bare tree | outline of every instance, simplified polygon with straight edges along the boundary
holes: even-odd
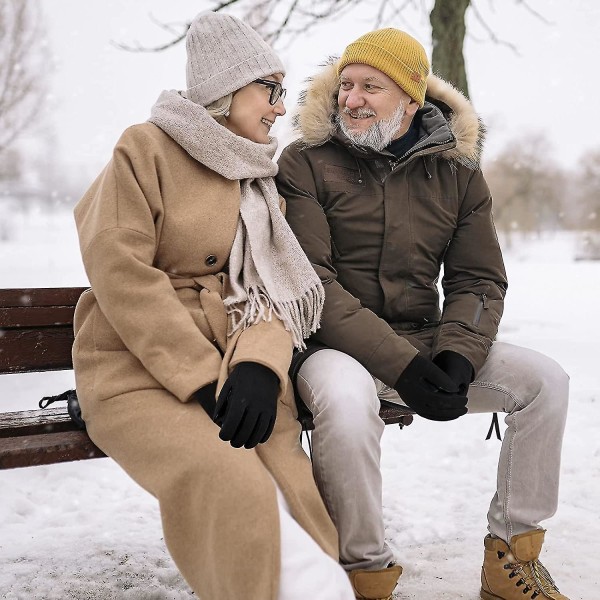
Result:
[[[452,83],[468,97],[468,85],[463,52],[464,39],[466,33],[465,14],[472,0],[436,0],[430,15],[430,21],[432,28],[432,64],[434,71],[448,81]]]
[[[577,179],[578,183],[578,193],[576,197],[571,199],[576,205],[576,214],[578,218],[578,223],[580,228],[589,230],[600,231],[600,148],[587,154],[582,160]]]
[[[305,33],[315,26],[324,22],[338,20],[342,15],[359,6],[363,10],[367,6],[372,10],[374,28],[385,26],[401,25],[403,14],[410,8],[428,13],[432,30],[433,51],[432,56],[432,70],[446,80],[452,83],[468,97],[468,87],[463,50],[465,36],[467,32],[465,17],[469,7],[473,12],[474,16],[486,33],[487,38],[496,43],[506,45],[516,52],[516,47],[498,37],[477,8],[482,0],[378,0],[367,2],[363,0],[213,0],[207,8],[217,12],[233,9],[268,41],[275,46],[284,37],[289,40]],[[168,24],[156,22],[173,37],[163,45],[149,47],[138,43],[132,44],[116,43],[118,47],[129,51],[146,52],[160,51],[179,43],[184,39],[190,23]],[[512,0],[539,19],[544,20],[542,16],[531,8],[525,0]]]
[[[3,58],[0,62],[0,152],[10,146],[35,120],[40,111],[41,101],[46,90],[43,83],[45,68],[42,59],[44,40],[40,30],[40,14],[39,5],[34,0],[0,0],[0,54]]]
[[[499,230],[505,234],[509,243],[511,232],[518,232],[527,235],[532,233],[539,234],[543,231],[562,229],[564,224],[566,175],[552,160],[550,143],[545,136],[531,134],[524,138],[512,140],[505,148],[490,164],[486,165],[486,177],[494,199],[494,219]]]

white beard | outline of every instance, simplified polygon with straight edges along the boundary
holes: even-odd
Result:
[[[381,120],[374,123],[366,130],[362,132],[357,132],[347,127],[339,111],[335,117],[337,123],[342,132],[356,145],[368,147],[378,151],[382,150],[389,145],[401,128],[405,112],[405,107],[401,103],[389,119]],[[374,116],[373,111],[361,109],[352,111],[346,107],[341,112],[348,114],[355,114],[369,116]]]

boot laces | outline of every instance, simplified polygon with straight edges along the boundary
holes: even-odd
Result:
[[[544,594],[549,594],[560,593],[554,581],[545,567],[539,560],[535,560],[530,563],[533,576],[534,579]]]
[[[524,563],[518,562],[510,562],[504,565],[504,569],[511,570],[509,578],[513,578],[520,575],[522,577],[516,582],[516,586],[524,585],[523,594],[533,591],[532,600],[541,595],[547,598],[553,599],[553,594],[559,593],[557,586],[547,570],[539,560],[535,559]],[[497,552],[499,560],[505,556],[505,552]],[[511,554],[509,558],[514,558]]]

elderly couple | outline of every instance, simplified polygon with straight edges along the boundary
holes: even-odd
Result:
[[[74,362],[81,407],[91,439],[159,502],[166,545],[186,581],[202,600],[309,600],[390,599],[403,570],[385,541],[381,499],[380,440],[384,426],[378,415],[381,399],[405,403],[424,418],[445,422],[473,412],[506,412],[506,429],[499,460],[497,486],[489,511],[479,595],[485,600],[565,599],[539,560],[545,530],[538,524],[556,511],[561,448],[568,397],[568,377],[554,361],[531,350],[493,341],[499,325],[507,282],[492,219],[491,198],[479,165],[483,129],[470,103],[448,84],[431,74],[425,50],[414,38],[394,28],[364,34],[312,80],[297,119],[300,137],[273,163],[277,142],[268,132],[284,111],[283,63],[255,31],[233,16],[208,12],[196,16],[187,34],[187,90],[161,92],[148,121],[125,130],[110,161],[75,208],[82,255],[91,286],[77,305]],[[311,410],[315,423],[313,464],[301,448],[297,402]],[[444,300],[441,309],[436,285],[442,264]]]

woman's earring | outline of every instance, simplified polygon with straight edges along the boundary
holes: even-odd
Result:
[[[230,112],[231,111],[227,110],[224,115],[225,118],[229,117],[230,113]]]

